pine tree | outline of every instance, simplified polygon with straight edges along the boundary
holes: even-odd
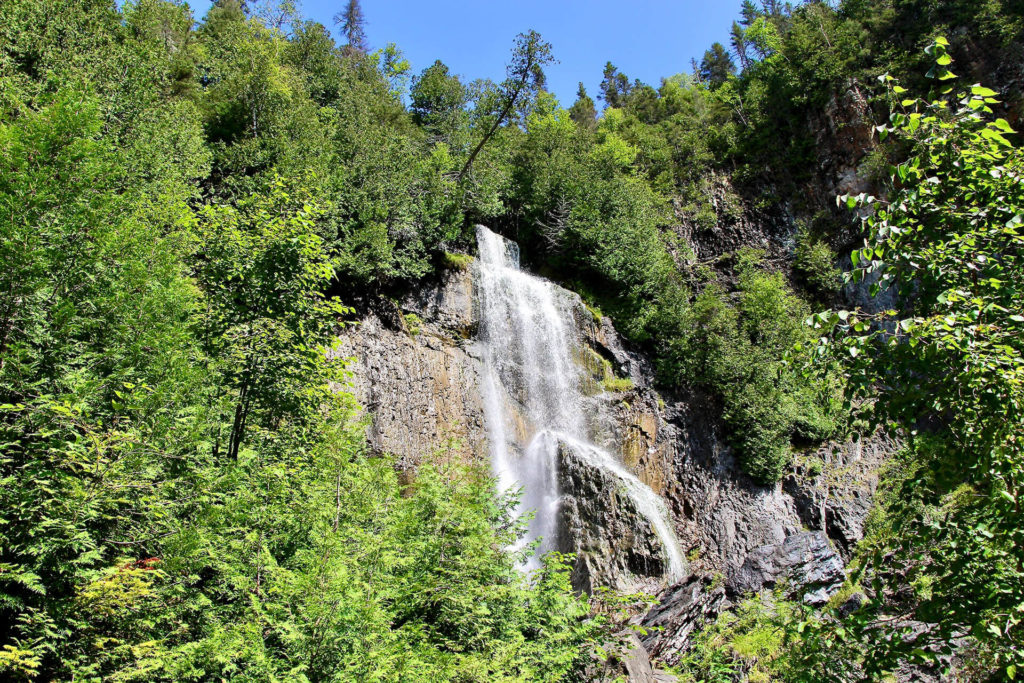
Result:
[[[572,106],[569,111],[570,118],[580,127],[589,130],[595,129],[597,124],[596,109],[594,101],[588,94],[583,83],[579,82],[576,102]]]
[[[729,76],[735,73],[735,65],[729,54],[721,43],[716,42],[705,53],[700,65],[700,71],[701,81],[707,84],[712,89],[716,88],[726,81]]]
[[[341,30],[348,43],[347,49],[361,53],[366,53],[368,49],[365,30],[366,20],[358,0],[348,0],[346,7],[334,17],[335,24],[341,26]]]
[[[617,68],[610,61],[606,63],[603,74],[603,79],[600,87],[601,93],[601,99],[605,102],[607,106],[615,108],[621,106],[623,102],[630,94],[632,87],[627,76],[619,72]]]
[[[741,17],[740,24],[745,27],[749,27],[761,14],[761,12],[754,4],[752,0],[744,0],[741,9]]]
[[[739,62],[741,70],[745,70],[750,65],[749,44],[743,26],[738,22],[734,21],[732,25],[730,39],[732,49]]]

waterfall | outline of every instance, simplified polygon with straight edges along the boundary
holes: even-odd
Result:
[[[684,574],[685,562],[663,500],[622,465],[615,456],[591,442],[588,433],[586,403],[581,385],[582,371],[572,359],[579,346],[573,312],[578,302],[569,292],[520,269],[518,245],[481,226],[477,226],[480,323],[480,337],[484,368],[482,389],[492,466],[501,491],[522,487],[521,509],[536,511],[523,543],[541,540],[537,554],[528,561],[526,569],[539,568],[538,556],[557,547],[559,497],[558,450],[561,443],[571,448],[588,465],[616,478],[636,508],[651,524],[664,549],[668,577],[675,579]],[[528,427],[515,421],[514,413],[521,414],[534,430],[532,434],[523,433]],[[524,448],[516,448],[517,436],[530,439]]]

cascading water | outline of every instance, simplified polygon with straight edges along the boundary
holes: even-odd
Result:
[[[590,466],[617,478],[639,513],[650,522],[664,549],[668,577],[680,578],[686,567],[663,500],[618,462],[613,455],[593,444],[588,436],[584,396],[580,386],[581,372],[571,356],[579,347],[573,320],[573,307],[577,304],[572,295],[549,282],[519,270],[519,246],[482,226],[477,227],[481,336],[484,367],[482,386],[492,465],[502,491],[522,487],[521,508],[536,511],[524,543],[541,540],[538,551],[525,568],[539,568],[538,556],[557,547],[559,494],[558,473],[558,451],[560,443],[570,448]],[[516,411],[535,429],[532,435],[519,434],[523,429],[512,417]],[[515,436],[530,437],[525,448],[517,449]],[[508,408],[518,404],[519,412]]]

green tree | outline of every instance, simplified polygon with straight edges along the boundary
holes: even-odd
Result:
[[[721,43],[716,42],[705,53],[700,64],[699,76],[703,82],[713,89],[720,87],[729,77],[735,73],[735,65],[731,57]]]
[[[517,36],[510,63],[506,66],[507,78],[499,87],[497,95],[499,99],[496,114],[473,149],[459,173],[459,182],[465,178],[477,156],[503,123],[520,107],[526,106],[541,90],[545,83],[544,67],[553,61],[550,44],[542,40],[541,35],[534,30]]]
[[[903,308],[876,313],[839,311],[819,314],[812,321],[829,339],[818,352],[842,360],[849,377],[850,397],[870,419],[905,435],[910,443],[888,485],[892,490],[882,507],[886,519],[864,552],[864,576],[876,586],[873,598],[843,632],[824,626],[825,637],[847,640],[855,651],[862,647],[865,675],[894,670],[902,661],[928,663],[937,654],[952,651],[957,638],[969,638],[979,670],[1012,679],[1023,663],[1024,561],[1020,513],[1024,385],[1022,262],[1019,256],[1024,205],[1024,160],[1009,123],[993,114],[996,92],[983,87],[953,88],[947,41],[939,37],[928,49],[938,96],[933,100],[910,99],[889,75],[883,77],[894,97],[890,124],[878,127],[881,135],[893,135],[911,150],[906,160],[891,170],[897,188],[887,201],[863,195],[840,198],[849,206],[866,211],[864,246],[854,251],[852,281],[870,284],[872,293],[894,290]],[[896,579],[914,588],[902,603],[890,599]],[[921,625],[911,630],[909,619]]]
[[[578,85],[577,99],[569,110],[569,114],[572,119],[577,125],[586,130],[592,130],[596,129],[597,123],[597,115],[594,101],[589,96],[582,82]]]
[[[465,142],[461,139],[469,122],[465,109],[468,103],[469,93],[457,76],[450,74],[448,67],[438,60],[414,80],[411,91],[411,109],[414,121],[421,126],[436,140],[445,142],[453,151],[460,152],[459,147]]]
[[[624,100],[630,93],[632,86],[627,76],[623,74],[609,61],[605,65],[603,73],[603,79],[600,88],[601,95],[600,96],[607,106],[613,108],[621,106]]]
[[[741,70],[746,70],[750,64],[749,45],[745,31],[742,25],[734,20],[730,32],[730,43],[733,52],[739,61]]]

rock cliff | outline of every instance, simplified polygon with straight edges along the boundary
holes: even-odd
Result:
[[[893,444],[871,439],[855,444],[832,444],[801,456],[793,473],[777,486],[761,486],[742,474],[728,445],[715,404],[701,396],[659,396],[648,360],[627,347],[608,318],[593,315],[580,302],[575,322],[582,345],[578,362],[587,379],[585,390],[598,407],[600,445],[616,455],[623,465],[667,502],[676,533],[690,559],[692,578],[665,590],[662,607],[650,614],[649,623],[667,627],[662,635],[646,639],[644,645],[662,659],[682,647],[693,625],[716,614],[726,596],[757,590],[783,580],[809,584],[806,599],[819,603],[843,581],[843,559],[860,536],[880,465]],[[382,301],[367,309],[360,323],[343,331],[339,353],[352,357],[353,389],[369,414],[368,436],[373,449],[395,455],[401,468],[412,471],[425,453],[452,446],[466,458],[486,463],[489,453],[480,388],[482,361],[475,337],[478,321],[474,267],[447,271],[437,282],[396,301]],[[578,589],[589,591],[600,585],[656,590],[663,567],[657,539],[610,478],[578,461],[569,450],[561,449],[559,475],[563,498],[561,548],[578,554],[573,580]]]

